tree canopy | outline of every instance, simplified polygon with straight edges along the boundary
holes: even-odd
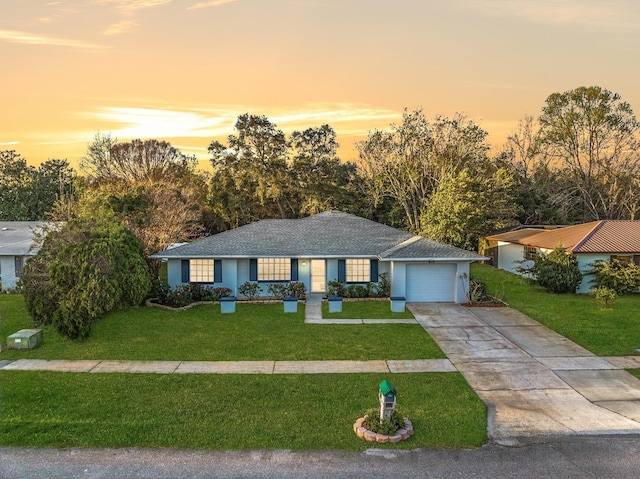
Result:
[[[402,123],[398,125],[391,125],[391,131],[375,131],[370,133],[367,139],[357,144],[359,155],[358,167],[367,184],[367,190],[375,204],[380,203],[386,197],[392,198],[403,209],[407,227],[416,232],[421,230],[421,214],[426,200],[437,188],[443,178],[453,175],[466,168],[472,171],[483,168],[486,164],[489,147],[486,141],[486,132],[462,115],[457,115],[451,119],[440,116],[428,121],[421,109],[411,111],[405,110]]]
[[[39,221],[49,219],[57,202],[64,198],[69,198],[74,194],[75,188],[74,181],[75,175],[67,160],[52,159],[45,161],[37,168],[27,165],[26,160],[13,150],[2,150],[0,154],[0,220],[9,221]]]
[[[338,146],[334,130],[329,126],[311,127],[303,131],[294,131],[289,137],[265,116],[243,114],[238,117],[235,126],[236,134],[228,136],[227,145],[215,140],[208,145],[214,172],[211,183],[210,201],[214,210],[222,216],[230,228],[263,218],[295,218],[327,209],[338,208],[352,212],[359,208],[360,200],[358,176],[355,164],[340,161],[336,154]]]

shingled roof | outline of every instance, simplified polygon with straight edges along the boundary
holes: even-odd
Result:
[[[487,239],[514,243],[532,247],[551,249],[561,246],[571,253],[609,253],[620,254],[629,253],[640,254],[640,221],[622,220],[602,220],[550,230],[519,230],[518,233],[526,232],[518,235],[506,233],[490,236]]]
[[[0,256],[24,256],[34,254],[32,248],[34,241],[34,231],[40,227],[44,227],[47,223],[34,221],[0,221]]]
[[[237,257],[317,257],[321,258],[336,257],[378,257],[382,260],[405,259],[416,260],[420,259],[435,260],[451,259],[472,261],[484,259],[478,254],[432,241],[425,238],[360,217],[338,211],[328,211],[300,219],[272,219],[259,221],[214,235],[153,255],[154,258]]]

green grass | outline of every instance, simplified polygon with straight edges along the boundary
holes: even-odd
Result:
[[[531,281],[529,285],[527,280],[518,276],[489,266],[476,264],[471,267],[471,276],[485,283],[490,294],[499,297],[511,306],[596,354],[600,356],[620,356],[638,354],[634,351],[640,347],[640,295],[624,295],[617,298],[612,308],[605,310],[598,308],[593,298],[589,295],[567,294],[562,295],[549,293]]]
[[[627,371],[629,372],[639,378],[640,378],[640,369],[631,369]]]
[[[342,312],[336,313],[329,313],[329,305],[324,301],[322,305],[322,312],[323,318],[334,319],[410,319],[414,318],[413,314],[407,310],[401,313],[396,313],[391,311],[389,301],[343,301]]]
[[[355,436],[351,426],[365,410],[378,404],[377,389],[382,377],[376,374],[294,375],[184,375],[102,374],[5,371],[0,373],[2,388],[2,407],[0,411],[0,443],[5,446],[48,447],[166,447],[218,449],[336,449],[362,451],[372,446]],[[465,447],[481,446],[486,440],[486,412],[483,404],[458,373],[431,373],[427,374],[395,374],[391,379],[398,391],[399,410],[413,421],[415,435],[407,441],[396,444],[375,445],[382,448]]]
[[[284,314],[282,304],[254,304],[238,303],[236,313],[222,315],[218,305],[199,306],[186,311],[167,311],[156,308],[137,307],[111,313],[96,323],[89,339],[82,342],[73,342],[60,337],[51,326],[44,330],[44,343],[40,348],[28,351],[7,350],[0,352],[0,359],[101,359],[124,360],[322,360],[429,359],[446,357],[420,325],[414,324],[322,325],[304,323],[304,307],[296,313]],[[1,334],[3,339],[21,329],[32,327],[21,295],[0,295]]]

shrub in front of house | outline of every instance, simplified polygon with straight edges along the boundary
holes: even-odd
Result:
[[[283,283],[273,283],[268,285],[267,290],[268,294],[275,299],[282,299],[286,294],[287,285]]]
[[[361,298],[388,297],[390,296],[391,286],[386,273],[382,273],[379,275],[379,279],[378,283],[372,282],[361,284],[348,284],[345,282],[334,280],[328,282],[327,296],[339,296],[345,298]]]
[[[300,299],[306,299],[306,287],[303,282],[293,281],[286,287],[286,296],[297,297]]]
[[[559,247],[548,254],[538,256],[535,260],[535,271],[537,282],[548,291],[554,293],[574,293],[582,280],[582,274],[579,269],[578,262],[576,255],[567,253],[565,248]]]
[[[596,277],[594,281],[598,288],[603,287],[610,288],[618,294],[622,294],[631,292],[636,293],[640,292],[640,267],[632,263],[624,263],[614,259],[611,263],[603,261],[598,261],[593,264],[593,269],[587,273]]]
[[[260,285],[256,282],[247,281],[238,287],[238,292],[240,295],[245,297],[250,300],[254,300],[258,298],[261,291]]]
[[[303,282],[293,281],[289,283],[273,283],[268,286],[267,290],[269,294],[275,299],[282,299],[286,296],[287,297],[297,297],[301,299],[305,299],[306,295],[306,288]]]
[[[217,301],[222,297],[228,297],[232,295],[231,289],[224,287],[213,287],[196,283],[192,283],[178,286],[168,292],[164,298],[158,297],[157,299],[158,303],[174,307],[184,307],[196,302],[207,301]]]

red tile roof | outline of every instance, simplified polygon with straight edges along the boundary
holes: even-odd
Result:
[[[486,237],[492,240],[502,241],[534,247],[552,249],[561,246],[573,253],[629,253],[640,254],[640,221],[620,220],[603,220],[545,231],[526,229]]]

